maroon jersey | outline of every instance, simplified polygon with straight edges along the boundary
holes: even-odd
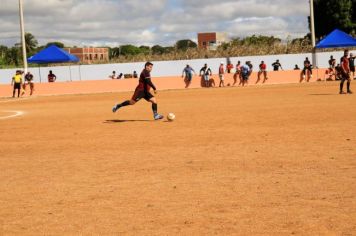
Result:
[[[150,72],[145,69],[141,72],[140,76],[139,81],[138,87],[137,85],[136,90],[147,91],[149,91],[152,87],[155,91],[156,89],[156,88],[153,84],[151,80]]]

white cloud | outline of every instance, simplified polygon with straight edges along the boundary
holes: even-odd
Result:
[[[147,45],[173,45],[177,40],[188,38],[195,40],[197,32],[217,31],[226,32],[230,35],[240,37],[255,34],[273,35],[277,37],[300,37],[305,35],[308,30],[307,16],[309,12],[308,5],[308,0],[297,1],[293,0],[224,0],[220,1],[212,0],[152,0],[148,1],[139,0],[24,0],[25,31],[33,34],[41,45],[51,41],[60,41],[69,46],[79,45],[94,46],[106,45],[111,46],[116,46],[124,44]],[[1,0],[0,17],[0,44],[11,46],[19,41],[18,1],[10,0]]]

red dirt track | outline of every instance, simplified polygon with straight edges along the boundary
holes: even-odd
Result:
[[[175,112],[176,118],[175,122],[153,121],[150,104],[143,101],[112,114],[111,107],[116,103],[131,97],[131,92],[78,95],[44,96],[20,99],[0,98],[0,235],[352,235],[356,235],[356,95],[339,95],[337,82],[277,85],[160,91],[157,96],[160,113]],[[24,115],[8,118],[16,111],[23,111]]]

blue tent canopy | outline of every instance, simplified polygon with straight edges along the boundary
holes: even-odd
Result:
[[[77,57],[58,47],[54,45],[52,45],[42,50],[28,59],[28,62],[31,63],[45,64],[50,63],[74,62],[78,62],[79,60]]]
[[[328,48],[347,47],[356,47],[356,39],[342,31],[337,29],[336,29],[329,34],[316,45],[316,48]]]

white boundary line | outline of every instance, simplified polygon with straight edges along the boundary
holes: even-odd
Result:
[[[14,114],[6,116],[0,116],[0,120],[3,120],[13,118],[19,116],[24,115],[24,112],[22,111],[0,111],[0,112],[13,113],[14,113]]]
[[[33,97],[25,97],[19,98],[15,97],[17,98],[12,98],[8,99],[4,98],[4,100],[1,100],[0,98],[0,103],[4,103],[17,102],[28,100],[35,98]]]

